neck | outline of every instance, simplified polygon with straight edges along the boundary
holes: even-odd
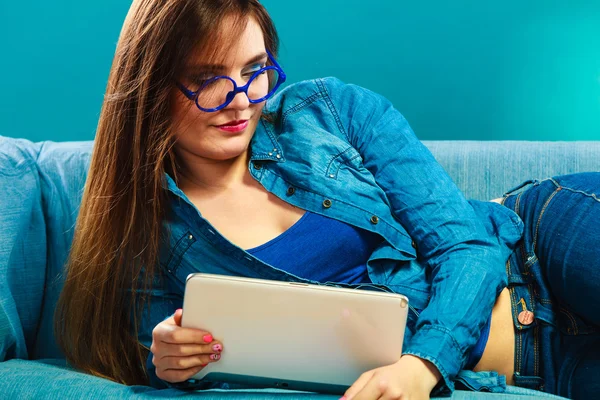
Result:
[[[248,173],[249,151],[246,151],[234,158],[226,160],[209,160],[201,158],[188,154],[179,154],[181,166],[179,170],[179,180],[178,184],[183,191],[187,188],[194,190],[200,190],[217,193],[239,185],[244,182],[247,178]]]

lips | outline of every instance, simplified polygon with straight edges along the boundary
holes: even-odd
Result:
[[[247,122],[247,120],[237,120],[233,121],[230,121],[226,123],[221,125],[218,125],[216,126],[220,128],[225,127],[232,127],[239,126]]]
[[[248,125],[249,120],[238,120],[234,121],[230,121],[225,124],[215,126],[219,129],[228,132],[239,132],[245,130]]]

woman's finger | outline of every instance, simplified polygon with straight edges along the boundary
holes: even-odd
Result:
[[[155,356],[160,355],[161,358],[167,356],[184,357],[196,355],[201,355],[220,354],[223,350],[223,346],[219,341],[214,341],[209,344],[181,344],[161,343],[156,346],[151,347],[151,351]]]
[[[221,354],[203,354],[201,355],[196,355],[185,357],[176,357],[168,356],[160,358],[154,356],[152,361],[155,366],[164,370],[171,369],[183,370],[206,365],[212,362],[216,362],[221,359]]]
[[[162,380],[173,383],[183,382],[189,379],[202,370],[206,366],[199,366],[183,370],[174,369],[170,369],[164,370],[157,367],[155,372],[157,377]]]
[[[181,327],[181,323],[183,310],[181,309],[177,309],[173,315],[174,322],[176,325]]]
[[[212,343],[214,339],[210,333],[202,330],[191,328],[183,328],[173,324],[161,323],[153,330],[153,341],[160,341],[165,343],[178,344],[207,344]]]
[[[354,397],[355,400],[373,400],[382,398],[384,394],[388,388],[389,382],[385,378],[381,377],[380,378],[377,374],[373,374],[367,383],[363,387]]]
[[[362,374],[354,383],[345,393],[344,396],[347,400],[351,400],[361,391],[371,378],[373,375],[374,371],[372,370]]]

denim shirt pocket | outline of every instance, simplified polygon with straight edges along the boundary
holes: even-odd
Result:
[[[195,236],[190,231],[185,229],[180,231],[172,231],[170,241],[170,243],[164,243],[164,246],[160,253],[159,259],[161,267],[168,273],[172,275],[176,275],[184,255],[196,240]]]
[[[344,166],[349,166],[353,169],[360,169],[362,166],[362,159],[360,155],[354,147],[350,146],[348,148],[333,157],[328,164],[326,172],[326,177],[334,179],[337,179],[340,169]]]

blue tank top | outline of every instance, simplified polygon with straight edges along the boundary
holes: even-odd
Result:
[[[354,284],[370,282],[367,272],[366,264],[370,256],[376,247],[383,239],[380,235],[324,216],[307,211],[296,223],[279,236],[260,246],[247,250],[251,254],[266,263],[302,278],[317,281],[322,283],[331,282]]]
[[[317,281],[322,283],[329,282],[357,284],[370,282],[367,271],[366,264],[373,251],[383,239],[377,234],[353,226],[331,218],[312,213],[307,211],[296,223],[279,236],[260,246],[246,251],[266,263],[302,278]],[[472,369],[479,361],[485,348],[489,335],[491,319],[488,320],[475,347],[471,352],[465,368]]]

